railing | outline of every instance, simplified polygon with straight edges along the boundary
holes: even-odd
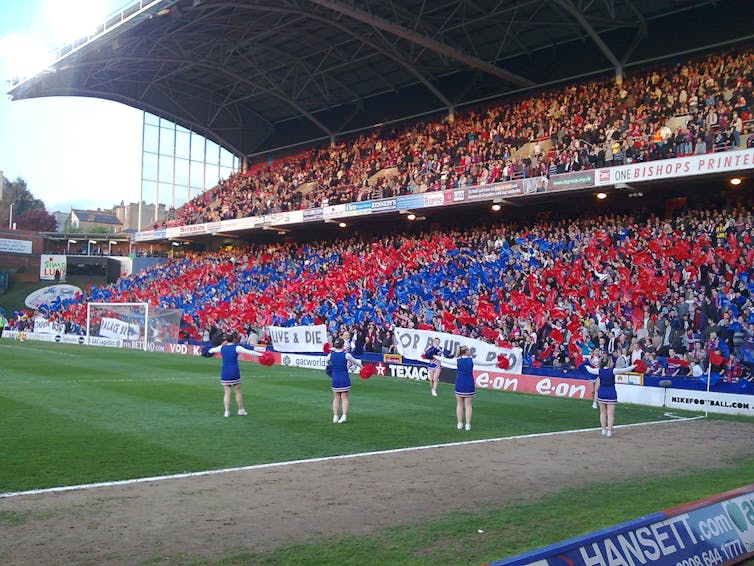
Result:
[[[126,4],[109,15],[105,19],[102,23],[97,26],[88,34],[56,48],[51,51],[54,58],[53,64],[88,43],[123,24],[149,9],[163,2],[165,0],[136,0]],[[10,86],[14,87],[30,77],[27,76],[23,77],[12,77]]]

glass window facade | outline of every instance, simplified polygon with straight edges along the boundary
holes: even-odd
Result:
[[[170,217],[170,209],[178,208],[193,198],[210,189],[239,169],[240,162],[238,157],[201,135],[158,116],[144,112],[143,117],[143,141],[141,195],[141,201],[163,205]],[[163,220],[146,214],[142,215],[140,229],[145,229]],[[155,215],[160,207],[148,207]]]

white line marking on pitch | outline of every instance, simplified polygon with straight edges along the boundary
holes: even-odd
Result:
[[[91,489],[105,487],[119,486],[160,481],[222,474],[234,472],[256,470],[297,465],[358,458],[449,447],[471,445],[521,439],[526,439],[596,431],[600,428],[588,428],[571,430],[474,440],[413,447],[409,447],[367,452],[270,463],[230,468],[132,479],[39,489],[18,492],[0,493],[0,498],[4,498]],[[704,419],[704,415],[670,420],[636,423],[616,426],[615,428],[628,428],[651,425],[683,422]]]

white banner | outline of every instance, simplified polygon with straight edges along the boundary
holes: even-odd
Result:
[[[28,254],[32,253],[32,241],[0,238],[0,253],[7,253]]]
[[[34,332],[38,334],[64,334],[64,325],[57,323],[52,322],[47,320],[42,317],[38,316],[34,318]]]
[[[140,326],[136,324],[132,324],[113,318],[107,317],[103,317],[100,325],[99,336],[118,340],[127,339],[134,340],[140,338]]]
[[[619,183],[637,182],[680,177],[686,177],[754,168],[754,148],[744,150],[732,151],[701,155],[696,155],[679,158],[646,162],[600,169],[595,173],[595,185],[601,186]]]
[[[272,341],[273,348],[279,352],[323,352],[324,346],[328,341],[326,329],[325,325],[317,325],[315,326],[304,326],[282,327],[270,326],[269,331]]]
[[[394,332],[397,351],[404,357],[413,360],[422,361],[421,354],[431,345],[434,338],[439,338],[441,342],[440,347],[444,351],[450,351],[454,355],[458,346],[464,345],[468,347],[477,369],[484,367],[497,367],[497,356],[502,353],[508,360],[509,366],[505,372],[518,374],[522,373],[522,352],[520,348],[502,348],[479,340],[446,333],[433,331],[401,328],[395,327]]]
[[[324,370],[326,366],[326,356],[301,355],[285,353],[281,355],[281,364],[285,366],[299,367],[309,369],[313,369]]]

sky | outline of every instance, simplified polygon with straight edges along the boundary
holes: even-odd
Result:
[[[0,127],[0,171],[12,182],[19,176],[24,179],[30,192],[45,203],[48,212],[68,212],[71,208],[108,209],[121,202],[138,202],[140,195],[142,129],[142,112],[119,103],[92,98],[74,97],[52,97],[12,101],[6,93],[11,86],[7,79],[14,74],[23,74],[25,69],[43,69],[47,48],[85,35],[108,15],[129,4],[132,0],[0,0]]]

